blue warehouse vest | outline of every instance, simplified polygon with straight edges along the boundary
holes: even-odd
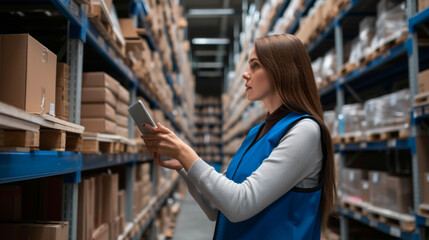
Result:
[[[219,213],[215,233],[214,239],[221,240],[257,240],[261,239],[276,240],[304,240],[320,239],[321,229],[321,211],[319,208],[319,204],[321,196],[321,188],[324,177],[324,172],[326,157],[325,135],[322,126],[321,128],[323,156],[322,170],[320,174],[319,186],[311,189],[293,188],[256,215],[244,221],[235,223],[228,220],[223,213]],[[255,139],[263,123],[251,129],[248,135],[231,161],[226,173],[226,177],[237,183],[241,183],[254,172],[278,145],[281,139],[296,123],[304,118],[313,118],[311,116],[294,113],[290,113],[273,127],[259,140],[252,147],[251,145]]]

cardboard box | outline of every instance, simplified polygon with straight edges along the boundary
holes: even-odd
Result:
[[[128,128],[119,126],[117,126],[117,132],[116,134],[123,137],[128,138]]]
[[[56,87],[56,101],[60,100],[62,101],[69,102],[69,88],[67,87]]]
[[[0,231],[2,234],[2,239],[11,239],[40,240],[54,239],[57,240],[68,240],[68,222],[56,221],[50,221],[46,222],[40,221],[34,221],[36,222],[20,223],[0,223]]]
[[[84,72],[82,76],[82,88],[107,88],[111,90],[117,96],[119,83],[113,78],[109,75],[103,72]]]
[[[92,240],[110,240],[110,236],[109,225],[107,224],[102,224],[96,229],[95,230],[92,236]]]
[[[386,203],[385,199],[386,193],[386,182],[387,174],[384,172],[374,171],[370,171],[369,173],[370,189],[370,203],[377,207],[386,208]]]
[[[123,116],[128,116],[128,105],[120,101],[117,101],[116,107],[116,111],[118,115],[119,114]]]
[[[141,37],[137,34],[133,19],[129,18],[120,18],[119,21],[122,34],[125,39],[137,39]]]
[[[56,87],[64,87],[69,88],[70,83],[69,82],[70,76],[70,72],[69,65],[65,63],[57,63],[56,78]]]
[[[130,101],[130,94],[128,90],[121,85],[119,85],[118,92],[118,100],[119,100],[128,105]]]
[[[103,193],[102,206],[103,204],[102,221],[104,223],[110,223],[114,221],[118,215],[118,174],[106,174],[102,176],[103,186]]]
[[[116,98],[112,91],[111,91],[107,88],[83,88],[82,91],[82,97],[81,99],[82,103],[108,103],[112,106],[116,107]]]
[[[102,223],[103,202],[103,176],[101,175],[99,175],[95,177],[95,204],[94,223],[94,228],[98,228]]]
[[[125,190],[122,190],[118,191],[118,216],[123,217],[127,216],[126,215],[126,195]]]
[[[128,127],[129,123],[128,118],[127,116],[123,116],[118,114],[116,116],[116,123],[118,126],[127,127]]]
[[[362,201],[366,202],[370,202],[370,185],[369,181],[363,180],[362,179],[361,186],[361,197]]]
[[[420,72],[418,75],[418,93],[422,93],[429,92],[429,70],[425,70],[427,71]]]
[[[95,178],[88,178],[90,179],[85,179],[79,184],[78,207],[78,212],[77,235],[77,239],[83,239],[81,240],[91,239],[92,235],[94,231],[95,205]]]
[[[403,213],[410,213],[410,209],[412,208],[413,202],[413,195],[411,178],[407,177],[386,176],[386,187],[385,204],[385,208],[396,212]]]
[[[116,220],[109,224],[110,235],[109,233],[110,240],[117,240],[119,236],[120,233],[123,233],[119,231],[120,218],[119,216],[114,219]]]
[[[419,0],[418,3],[418,10],[419,12],[422,11],[428,7],[429,7],[429,0]]]
[[[89,103],[82,103],[81,108],[81,117],[86,118],[106,118],[113,121],[116,121],[116,113],[114,108],[108,104],[106,103],[93,103],[95,104]]]
[[[57,177],[41,178],[40,181],[39,214],[38,220],[49,221],[62,221],[62,211],[63,185],[64,181],[62,176],[55,176]]]
[[[102,118],[82,118],[81,121],[81,125],[85,127],[85,131],[90,132],[105,133],[112,134],[116,134],[116,124],[113,122],[109,120]]]
[[[344,194],[351,197],[356,197],[361,198],[361,188],[362,174],[362,170],[358,169],[344,169]]]
[[[56,116],[58,118],[67,121],[69,120],[69,117],[70,105],[68,101],[65,101],[60,99],[58,100],[57,98],[55,106]]]
[[[429,172],[426,172],[423,176],[423,180],[421,186],[422,184],[422,203],[427,204],[429,204]]]
[[[125,217],[121,216],[119,220],[119,232],[120,234],[124,233],[125,229]]]
[[[5,186],[0,186],[0,221],[16,221],[21,220],[22,216],[22,190],[20,186],[11,186],[3,185]]]
[[[55,100],[56,64],[57,56],[50,51],[36,40],[27,34],[8,34],[6,35],[0,35],[0,101],[32,113],[39,113],[41,112],[55,115]]]

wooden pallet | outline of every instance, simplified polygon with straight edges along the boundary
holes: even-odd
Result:
[[[339,75],[342,76],[344,76],[348,74],[356,69],[360,67],[361,66],[357,63],[346,63],[339,71]]]
[[[387,209],[381,208],[374,206],[370,206],[366,209],[366,213],[368,217],[369,218],[391,226],[397,227],[403,231],[407,232],[411,232],[414,231],[416,226],[415,221],[415,217],[412,215],[395,212]]]
[[[346,208],[355,212],[359,213],[363,215],[366,215],[367,211],[366,212],[367,204],[365,203],[358,203],[350,201],[344,201],[340,203],[343,208]]]
[[[124,42],[115,31],[115,29],[111,26],[113,25],[109,16],[109,13],[107,12],[107,8],[104,4],[104,2],[95,2],[89,5],[89,9],[87,15],[89,20],[94,26],[98,31],[101,36],[105,39],[118,55],[125,59],[125,44]]]
[[[394,127],[396,126],[390,127],[388,127],[375,130],[368,130],[366,133],[366,140],[370,142],[375,141],[383,141],[393,139],[402,139],[409,138],[411,135],[411,131],[408,125],[401,125],[401,126]]]
[[[0,103],[0,150],[7,151],[22,151],[41,150],[64,151],[80,151],[82,148],[82,135],[84,127],[57,118],[47,114],[32,114],[4,103]]]
[[[414,99],[415,103],[414,105],[416,106],[420,106],[424,105],[429,104],[429,93],[420,93],[422,94],[418,94]]]
[[[429,204],[420,204],[420,206],[418,210],[419,215],[424,216],[427,218],[429,218]]]
[[[82,152],[85,154],[95,154],[100,153],[108,154],[131,153],[138,153],[138,146],[135,141],[121,136],[108,134],[97,133],[85,132],[83,135],[83,148]]]

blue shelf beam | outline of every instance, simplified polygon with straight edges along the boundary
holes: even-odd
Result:
[[[389,150],[404,150],[409,149],[413,152],[415,152],[415,139],[412,137],[408,139],[395,139],[386,141],[372,142],[351,143],[349,144],[335,144],[334,146],[334,150],[339,151],[337,152],[344,151],[366,151]]]
[[[143,162],[148,161],[152,158],[147,154],[133,154],[130,153],[126,154],[83,154],[82,159],[82,171],[90,170],[109,167],[126,164],[134,164],[138,162]]]
[[[422,11],[418,13],[414,16],[409,19],[409,30],[411,33],[415,33],[417,31],[416,27],[421,24],[429,21],[429,8],[427,8]]]
[[[32,151],[28,152],[0,152],[0,183],[5,183],[32,179],[80,172],[81,168],[82,154],[77,152],[38,151]],[[80,179],[76,179],[78,182]]]
[[[422,227],[429,227],[429,218],[419,215],[416,215],[416,225]]]
[[[416,232],[405,232],[400,230],[399,228],[390,226],[380,222],[373,220],[371,220],[365,216],[362,215],[356,212],[340,207],[338,207],[340,214],[348,218],[353,219],[357,221],[362,223],[387,234],[401,239],[408,240],[420,240],[420,234]]]

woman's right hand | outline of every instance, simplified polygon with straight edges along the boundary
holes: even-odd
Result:
[[[177,170],[177,171],[183,168],[179,161],[175,159],[170,160],[160,161],[159,156],[154,158],[154,164],[159,165],[159,166],[175,170]]]

